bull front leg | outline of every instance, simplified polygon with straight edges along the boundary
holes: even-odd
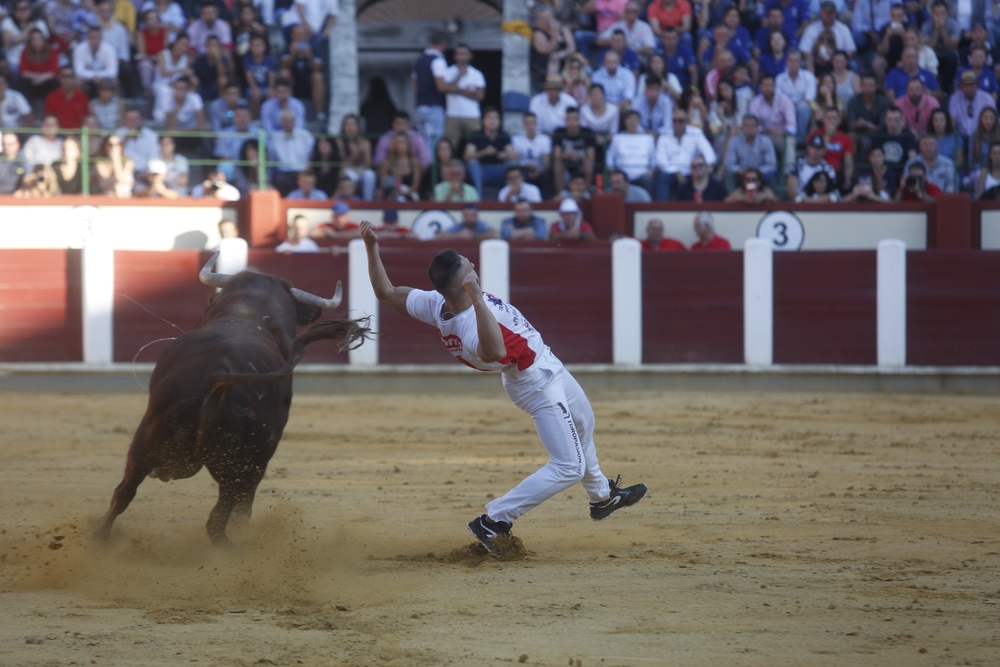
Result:
[[[105,541],[109,539],[112,527],[116,518],[125,511],[135,496],[139,485],[152,470],[152,465],[138,464],[131,454],[127,460],[125,472],[122,482],[115,489],[109,509],[102,519],[92,528],[91,535],[96,538]]]

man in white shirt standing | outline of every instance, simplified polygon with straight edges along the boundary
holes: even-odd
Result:
[[[812,117],[812,110],[809,103],[815,99],[817,87],[816,79],[812,72],[802,68],[802,53],[797,49],[790,49],[786,58],[786,71],[778,75],[775,80],[777,90],[791,101],[795,107],[797,125],[796,136],[798,142],[804,142]]]
[[[482,72],[471,65],[472,55],[470,47],[463,43],[456,46],[454,52],[455,64],[448,68],[445,78],[446,106],[445,135],[455,146],[470,133],[481,128],[481,116],[480,103],[485,97],[486,80]]]
[[[119,71],[119,63],[118,56],[113,47],[103,41],[103,34],[99,27],[94,26],[88,29],[86,40],[80,42],[73,50],[73,63],[74,71],[85,91],[92,97],[96,94],[96,87],[99,80],[104,78],[117,79]]]
[[[524,114],[523,123],[524,131],[511,137],[511,143],[518,156],[518,162],[526,180],[544,191],[550,190],[551,175],[550,168],[551,164],[552,140],[547,134],[538,133],[538,122],[534,113],[530,111]]]
[[[655,163],[655,145],[653,136],[641,131],[639,114],[635,111],[627,111],[624,117],[624,131],[614,135],[606,154],[606,164],[609,169],[618,169],[625,173],[629,181],[648,191],[652,190],[654,186],[653,168]]]
[[[436,149],[437,142],[444,135],[445,123],[445,101],[446,77],[448,66],[443,54],[448,45],[448,39],[445,33],[436,30],[431,33],[429,46],[414,63],[412,73],[413,85],[416,98],[416,111],[419,130],[432,151]]]
[[[637,52],[640,57],[644,61],[656,46],[656,39],[650,24],[640,19],[641,9],[640,4],[632,0],[626,3],[621,19],[613,23],[598,36],[596,42],[598,46],[605,48],[610,47],[612,37],[615,32],[620,30],[624,33],[627,46]]]
[[[716,154],[711,143],[707,139],[701,129],[688,124],[687,112],[682,109],[675,108],[672,117],[672,130],[661,133],[656,146],[656,165],[658,170],[655,199],[659,201],[668,201],[670,193],[675,191],[691,174],[690,165],[693,158],[699,153],[710,167],[716,163]]]
[[[529,109],[537,118],[538,131],[544,134],[552,134],[557,128],[565,126],[565,118],[567,109],[578,106],[575,98],[564,92],[561,77],[557,74],[548,74],[545,79],[544,91],[533,96],[530,101]]]

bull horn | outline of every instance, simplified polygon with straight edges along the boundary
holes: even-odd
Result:
[[[200,281],[205,284],[213,287],[222,288],[232,279],[231,275],[215,273],[212,270],[216,263],[220,255],[220,251],[216,251],[214,254],[202,269],[199,274]]]
[[[291,293],[294,298],[303,303],[321,308],[323,310],[332,310],[337,308],[340,304],[342,300],[342,286],[340,281],[338,281],[335,294],[331,299],[325,299],[304,291],[295,288],[291,288]]]

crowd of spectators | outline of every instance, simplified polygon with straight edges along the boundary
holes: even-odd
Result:
[[[82,157],[92,165],[88,180],[94,193],[117,197],[242,196],[252,189],[273,188],[292,199],[535,203],[548,200],[580,202],[599,190],[619,192],[627,201],[869,201],[930,200],[942,192],[967,191],[980,198],[1000,198],[1000,127],[996,105],[1000,64],[1000,3],[935,0],[650,0],[551,0],[534,3],[530,47],[531,96],[522,110],[523,130],[511,136],[504,131],[501,110],[483,104],[486,89],[500,86],[475,67],[475,51],[434,31],[424,52],[413,64],[414,112],[396,111],[387,132],[368,136],[359,116],[346,116],[334,137],[312,132],[326,107],[326,40],[336,20],[336,0],[209,0],[197,6],[162,0],[12,0],[0,13],[0,127],[40,127],[36,135],[4,133],[0,192],[31,196],[78,192]],[[88,127],[88,146],[59,131]],[[172,138],[162,130],[217,133]]]

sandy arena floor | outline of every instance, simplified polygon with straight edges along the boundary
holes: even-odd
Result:
[[[119,519],[111,547],[93,545],[81,534],[103,513],[121,473],[130,436],[144,409],[144,395],[4,394],[0,411],[0,665],[473,665],[514,664],[597,667],[656,665],[1000,665],[1000,425],[995,397],[719,393],[593,394],[598,418],[598,445],[605,473],[650,485],[646,501],[600,524],[589,521],[585,497],[579,485],[544,504],[514,526],[529,553],[521,560],[501,562],[475,554],[464,525],[493,494],[501,494],[545,460],[527,417],[510,405],[497,385],[496,393],[470,396],[297,396],[285,437],[259,490],[254,520],[233,534],[240,547],[226,553],[210,548],[203,527],[215,493],[208,472],[169,484],[147,479],[129,510]]]

